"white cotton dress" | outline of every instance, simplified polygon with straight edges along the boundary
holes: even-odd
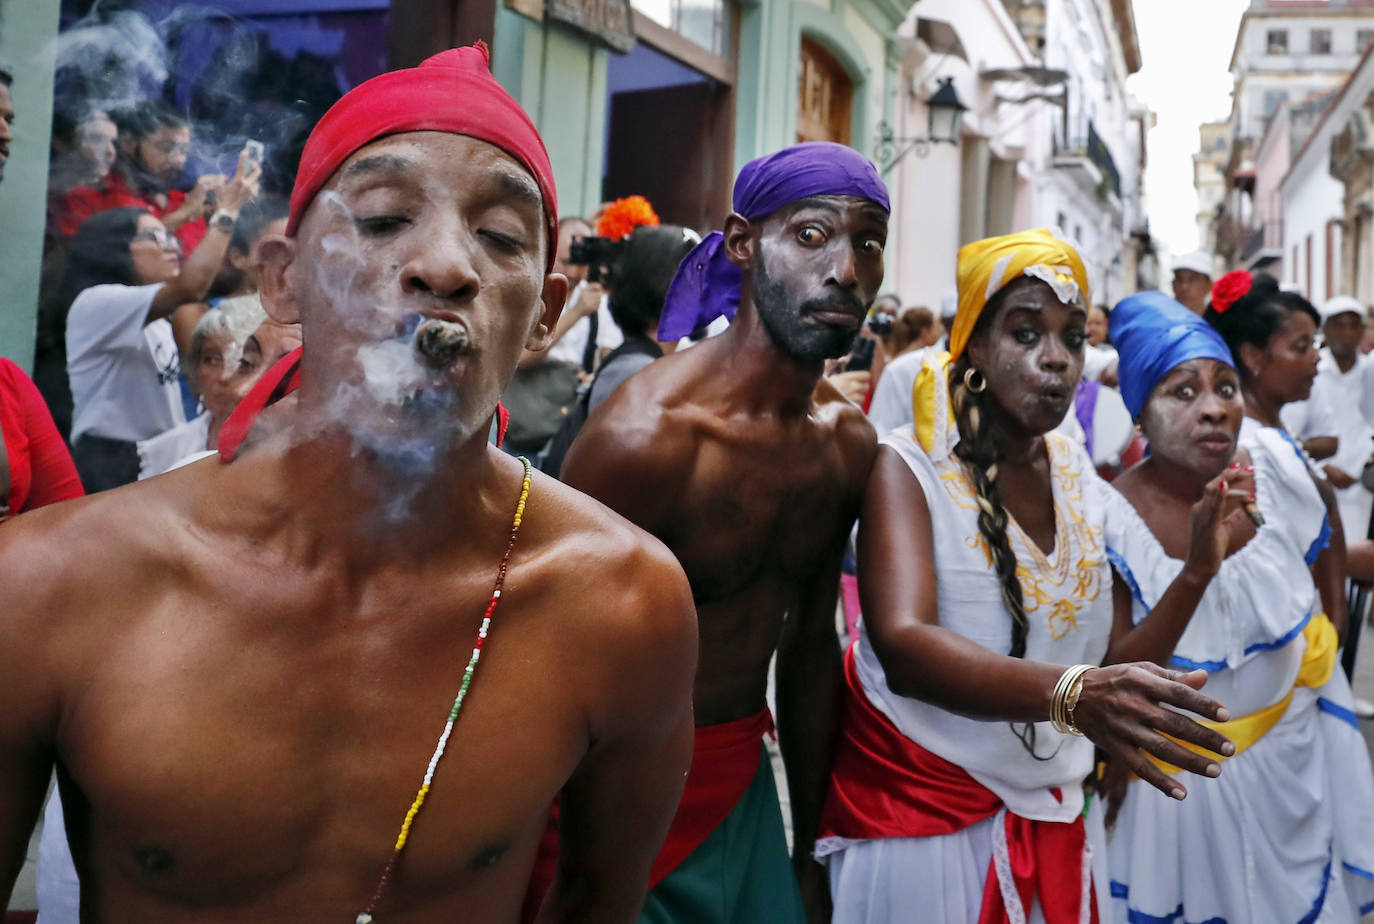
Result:
[[[1140,781],[1132,782],[1109,841],[1112,919],[1133,924],[1233,924],[1355,921],[1374,905],[1374,775],[1354,715],[1349,683],[1337,664],[1329,681],[1321,688],[1293,687],[1308,643],[1302,631],[1322,606],[1308,566],[1330,535],[1324,507],[1299,452],[1284,432],[1246,419],[1240,442],[1253,458],[1257,501],[1267,521],[1245,547],[1228,558],[1209,586],[1176,649],[1171,667],[1209,671],[1205,693],[1224,703],[1236,719],[1293,696],[1285,715],[1254,745],[1224,763],[1220,778],[1188,777],[1188,797],[1180,804]],[[1133,590],[1135,623],[1145,618],[1183,566],[1168,556],[1128,500],[1105,483],[1098,484],[1107,514],[1107,543],[1111,560]]]
[[[1107,646],[1112,620],[1111,572],[1103,542],[1103,513],[1086,502],[1097,475],[1082,448],[1057,433],[1045,435],[1051,463],[1056,532],[1052,554],[1044,556],[1014,522],[1008,526],[1030,622],[1026,658],[1059,664],[1100,663]],[[1085,810],[1082,783],[1093,767],[1094,747],[1087,739],[1060,734],[1047,722],[1037,723],[1034,758],[1008,723],[976,720],[891,692],[862,625],[854,653],[858,676],[869,701],[916,744],[958,765],[1003,800],[1006,811],[1031,820],[1072,823]],[[817,843],[816,856],[828,866],[834,904],[833,924],[903,924],[907,922],[966,924],[977,920],[993,850],[994,825],[1002,821],[1001,814],[945,836],[860,840],[832,837]],[[947,455],[937,463],[921,449],[909,424],[890,433],[882,442],[899,452],[919,481],[931,512],[941,625],[993,651],[1009,652],[1011,622],[985,540],[978,530],[975,491],[957,458]],[[1107,881],[1100,813],[1088,813],[1085,864],[1091,864],[1099,908],[1106,909]],[[1044,921],[1038,903],[1019,919]]]

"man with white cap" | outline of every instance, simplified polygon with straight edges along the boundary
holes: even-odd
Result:
[[[1205,251],[1196,251],[1176,258],[1173,265],[1173,291],[1175,299],[1200,316],[1205,309],[1210,292],[1216,264],[1214,255]]]
[[[1349,296],[1336,296],[1319,307],[1325,344],[1319,353],[1318,382],[1333,410],[1348,409],[1352,412],[1336,414],[1338,445],[1336,453],[1322,466],[1337,494],[1342,523],[1351,540],[1365,539],[1369,528],[1374,495],[1360,483],[1361,472],[1374,451],[1374,370],[1374,364],[1358,350],[1364,331],[1365,308],[1360,302]]]
[[[1342,295],[1330,299],[1318,307],[1325,344],[1321,349],[1313,397],[1324,396],[1331,409],[1338,443],[1336,452],[1322,467],[1335,492],[1343,528],[1349,544],[1358,543],[1369,536],[1374,496],[1361,480],[1364,467],[1374,453],[1374,361],[1359,350],[1365,331],[1366,309],[1356,298]],[[1359,619],[1352,616],[1352,627],[1346,639],[1343,660],[1348,674],[1352,670],[1360,637]],[[1356,698],[1356,713],[1363,718],[1374,717],[1374,704],[1363,698]]]

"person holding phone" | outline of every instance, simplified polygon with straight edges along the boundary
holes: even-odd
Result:
[[[244,202],[257,194],[261,168],[242,154],[234,179],[220,189],[219,204],[203,241],[183,262],[179,240],[149,210],[130,206],[98,213],[84,223],[71,243],[71,261],[65,286],[69,309],[66,327],[68,372],[73,400],[72,447],[86,490],[92,493],[135,481],[139,470],[137,443],[186,421],[178,378],[180,370],[179,353],[169,317],[182,306],[203,299],[221,266]]]

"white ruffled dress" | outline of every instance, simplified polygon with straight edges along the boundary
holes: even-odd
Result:
[[[1056,528],[1055,547],[1046,557],[1012,520],[1008,528],[1030,621],[1025,658],[1059,664],[1100,663],[1107,646],[1112,620],[1111,572],[1106,558],[1101,507],[1087,502],[1099,477],[1082,448],[1060,434],[1045,436],[1050,459]],[[1036,756],[1031,755],[1009,723],[976,720],[891,691],[863,627],[853,654],[866,697],[910,740],[961,767],[1003,801],[1005,810],[1027,819],[1071,823],[1084,812],[1083,782],[1092,767],[1094,748],[1087,739],[1060,734],[1048,722],[1036,723]],[[964,924],[978,919],[1001,814],[949,835],[882,839],[825,838],[816,844],[816,857],[828,866],[834,906],[833,924]],[[881,442],[899,452],[921,485],[932,518],[940,625],[1000,654],[1009,651],[1011,623],[986,543],[978,529],[976,493],[959,460],[946,452],[937,462],[923,451],[908,425],[888,434]],[[1088,847],[1083,862],[1095,883],[1099,910],[1107,904],[1105,839],[1099,811],[1086,817]],[[1032,908],[1010,911],[1012,921],[1044,921],[1038,900]]]
[[[1113,920],[1141,924],[1287,924],[1354,921],[1374,907],[1374,777],[1354,713],[1349,683],[1337,664],[1328,683],[1319,688],[1293,687],[1307,646],[1303,630],[1322,607],[1309,567],[1330,536],[1324,506],[1298,451],[1284,432],[1247,419],[1240,440],[1253,459],[1258,503],[1267,521],[1246,546],[1227,559],[1207,590],[1176,649],[1171,666],[1183,670],[1202,668],[1211,674],[1204,692],[1224,703],[1236,719],[1293,696],[1285,715],[1253,745],[1225,763],[1219,779],[1188,776],[1188,797],[1180,804],[1140,781],[1132,782],[1109,842]],[[1097,483],[1107,514],[1107,555],[1134,593],[1133,621],[1141,622],[1184,565],[1169,557],[1131,504],[1104,482]]]

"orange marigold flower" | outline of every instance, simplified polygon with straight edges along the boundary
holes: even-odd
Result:
[[[633,195],[615,201],[606,206],[597,224],[596,231],[597,235],[615,240],[619,240],[631,234],[637,227],[649,225],[658,225],[661,221],[646,198],[639,195]]]

